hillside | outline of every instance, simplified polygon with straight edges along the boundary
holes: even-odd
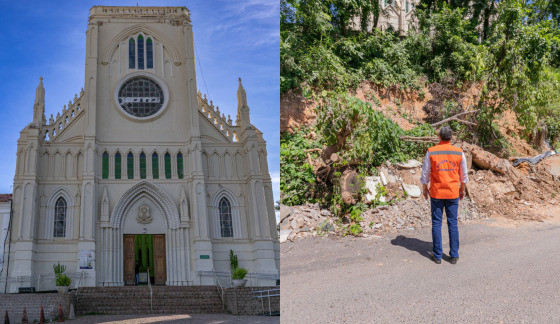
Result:
[[[349,31],[339,23],[344,11],[374,10],[363,7],[359,10],[334,1],[282,1],[281,93],[281,203],[290,206],[306,205],[283,211],[281,228],[284,235],[317,235],[323,231],[334,231],[342,234],[365,235],[389,229],[422,227],[429,215],[424,201],[412,193],[419,184],[419,167],[399,164],[414,159],[421,161],[426,149],[437,141],[436,130],[445,124],[453,128],[455,136],[453,142],[466,152],[470,161],[468,196],[462,218],[467,219],[499,215],[514,219],[545,219],[554,210],[558,211],[556,197],[560,189],[560,157],[552,155],[535,164],[524,162],[513,166],[518,157],[531,157],[558,149],[560,132],[560,75],[559,71],[560,33],[555,15],[536,16],[547,8],[535,8],[536,4],[517,1],[501,2],[494,7],[492,23],[480,31],[480,17],[473,17],[470,8],[422,2],[417,11],[419,26],[404,38],[390,31]]]

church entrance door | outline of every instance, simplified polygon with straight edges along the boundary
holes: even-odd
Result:
[[[124,242],[123,247],[124,264],[123,268],[125,285],[138,285],[147,284],[147,280],[156,285],[164,285],[166,280],[165,239],[165,235],[161,234],[151,235],[153,234],[125,234],[123,238]],[[148,268],[149,270],[149,278],[148,275]]]
[[[158,285],[164,285],[166,280],[166,275],[165,242],[165,235],[154,235],[153,248],[154,246],[154,252],[155,268],[154,266],[155,284]]]
[[[135,262],[134,239],[134,235],[124,235],[123,253],[124,257],[124,265],[123,265],[125,285],[134,285],[135,281]]]

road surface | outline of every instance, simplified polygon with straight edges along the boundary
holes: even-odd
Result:
[[[446,224],[443,226],[444,260],[438,265],[431,261],[431,228],[388,234],[380,238],[309,238],[281,244],[281,323],[523,323],[560,323],[560,223],[558,219],[540,223],[536,222],[517,225],[493,219],[470,224],[459,224],[460,236],[460,260],[455,266],[447,262],[449,249]]]

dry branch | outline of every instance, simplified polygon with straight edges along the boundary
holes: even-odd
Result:
[[[455,115],[445,119],[439,122],[430,125],[433,127],[439,126],[440,125],[448,121],[453,120],[470,125],[476,126],[478,124],[470,122],[468,122],[457,118],[459,117],[467,114],[479,112],[478,108],[477,110],[466,111]]]

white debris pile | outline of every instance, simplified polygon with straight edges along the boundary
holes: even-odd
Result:
[[[401,201],[391,206],[389,205],[381,206],[368,210],[362,214],[363,219],[361,224],[365,234],[374,234],[382,232],[388,232],[401,229],[412,230],[431,226],[431,213],[430,200],[420,199],[409,199]],[[476,206],[469,199],[464,199],[459,202],[458,217],[459,221],[478,219],[485,216],[478,211]]]
[[[334,220],[330,211],[320,208],[318,204],[308,204],[300,206],[289,206],[281,205],[280,210],[280,242],[285,242],[286,240],[293,241],[298,237],[313,236],[321,235],[335,231]]]

